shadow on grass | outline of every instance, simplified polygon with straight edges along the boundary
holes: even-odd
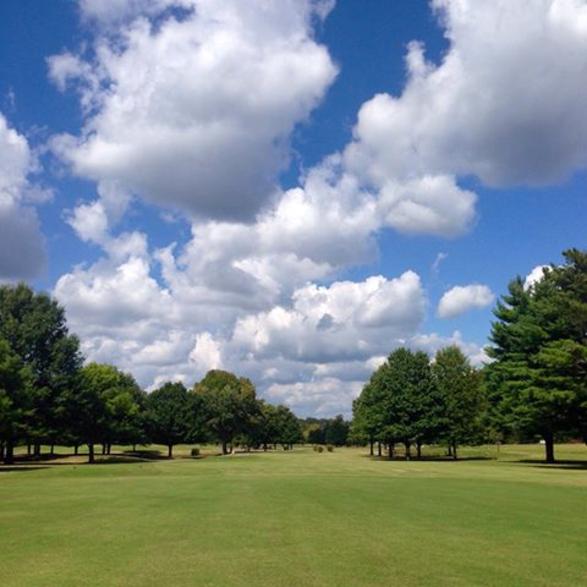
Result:
[[[522,459],[514,462],[535,466],[534,467],[550,469],[579,470],[587,470],[587,461],[583,460],[558,460],[554,463],[547,463],[543,460],[535,459]]]
[[[14,465],[0,465],[0,473],[11,472],[22,472],[46,469],[50,466],[49,465],[41,466],[31,466],[14,464]]]
[[[456,460],[448,456],[422,456],[421,458],[413,457],[407,461],[404,456],[398,456],[391,459],[384,455],[380,456],[366,454],[362,457],[375,461],[408,462],[451,462],[453,463],[479,461],[486,461],[495,460],[494,458],[486,456],[466,456],[460,457]]]

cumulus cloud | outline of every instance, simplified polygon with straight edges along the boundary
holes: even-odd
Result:
[[[538,265],[532,269],[530,273],[526,277],[524,283],[524,289],[529,289],[536,283],[542,280],[544,276],[544,270],[550,267],[547,265]]]
[[[432,4],[444,29],[449,47],[440,64],[427,62],[424,44],[411,42],[406,56],[407,84],[400,95],[378,94],[361,107],[352,143],[345,150],[346,165],[380,192],[389,225],[403,232],[425,232],[450,236],[465,232],[474,221],[475,195],[459,186],[456,178],[474,175],[487,185],[546,184],[557,181],[587,164],[587,121],[584,115],[587,81],[583,73],[587,65],[587,5],[581,0],[549,0],[476,2],[472,0],[433,0]]]
[[[462,286],[456,286],[444,293],[438,305],[437,313],[440,318],[453,318],[463,314],[473,309],[480,309],[488,306],[495,300],[495,296],[488,286],[477,284]]]
[[[220,219],[252,219],[275,190],[276,173],[288,162],[288,137],[295,125],[308,117],[338,73],[326,49],[313,39],[313,20],[326,14],[324,2],[286,0],[282,2],[193,0],[189,2],[117,3],[103,7],[101,3],[83,2],[84,13],[97,18],[109,18],[115,15],[138,16],[118,26],[116,35],[97,34],[94,59],[66,53],[49,58],[50,76],[61,89],[72,83],[79,91],[87,116],[81,136],[61,135],[53,139],[53,149],[81,176],[101,182],[115,182],[125,189],[164,207],[179,208],[195,216]],[[144,16],[143,8],[151,14],[168,5],[184,5],[194,9],[180,16],[170,11],[157,26]]]
[[[587,63],[587,7],[579,0],[508,1],[436,0],[432,2],[449,44],[440,63],[430,63],[422,43],[410,43],[406,57],[407,80],[401,94],[377,94],[360,108],[351,143],[303,174],[297,187],[285,190],[276,185],[276,176],[288,159],[288,140],[294,126],[307,119],[337,75],[328,51],[314,40],[314,23],[325,16],[334,3],[313,1],[255,2],[199,0],[80,1],[80,10],[97,31],[93,50],[84,54],[65,53],[50,60],[51,77],[60,88],[76,87],[87,122],[78,136],[55,137],[53,147],[77,174],[97,181],[99,198],[71,209],[66,218],[81,239],[102,246],[106,257],[90,267],[77,267],[59,280],[54,291],[66,306],[91,358],[115,361],[150,386],[167,378],[190,383],[211,366],[222,366],[252,377],[268,396],[285,401],[302,412],[336,413],[357,393],[365,379],[393,348],[402,344],[432,352],[445,344],[458,344],[476,365],[487,359],[481,346],[464,341],[459,332],[447,337],[421,332],[427,299],[418,275],[410,271],[393,278],[374,276],[357,281],[341,281],[341,271],[377,259],[377,233],[387,227],[402,233],[455,237],[473,228],[477,218],[471,176],[490,186],[552,183],[586,165],[585,70]],[[145,235],[135,232],[116,236],[114,228],[135,194],[162,207],[184,211],[193,223],[190,240],[150,251]],[[492,303],[495,297],[487,286],[474,284],[452,288],[441,298],[437,314],[445,319]]]
[[[25,137],[10,127],[5,117],[0,112],[0,279],[27,279],[37,276],[46,264],[44,239],[41,233],[38,219],[34,208],[27,204],[46,198],[46,193],[29,181],[29,175],[36,171],[37,164]]]
[[[298,361],[316,363],[365,359],[384,350],[391,340],[406,337],[415,333],[423,319],[425,304],[425,297],[419,276],[413,272],[409,271],[397,278],[389,280],[381,276],[371,277],[362,282],[335,282],[326,288],[312,284],[296,290],[292,295],[292,308],[277,306],[269,311],[239,319],[236,324],[232,342],[246,352],[252,352],[256,356],[266,358],[278,356]]]
[[[583,116],[587,86],[583,72],[587,66],[587,5],[581,0],[551,0],[475,2],[471,0],[433,0],[433,5],[445,30],[450,47],[439,66],[426,61],[423,44],[414,42],[409,45],[407,57],[408,80],[402,95],[379,94],[362,106],[355,134],[356,139],[347,156],[375,181],[418,174],[476,175],[488,185],[509,185],[513,183],[543,184],[558,180],[587,163],[587,122]]]

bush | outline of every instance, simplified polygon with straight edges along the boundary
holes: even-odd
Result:
[[[198,457],[200,454],[200,449],[196,447],[191,449],[191,456],[194,457]]]
[[[333,452],[334,450],[334,446],[330,444],[328,444],[327,447],[326,446],[328,452]]]
[[[320,445],[316,445],[314,449],[316,451],[319,453],[322,453],[324,451],[324,447]]]

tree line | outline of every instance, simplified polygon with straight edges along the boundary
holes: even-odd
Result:
[[[78,338],[68,331],[63,308],[47,294],[35,292],[25,285],[0,286],[0,457],[7,463],[13,462],[15,446],[24,444],[31,455],[39,457],[42,445],[88,446],[89,460],[93,462],[96,445],[107,455],[113,444],[132,445],[155,443],[167,445],[170,458],[175,444],[191,442],[219,442],[225,455],[238,445],[256,449],[280,445],[286,450],[303,440],[315,444],[369,443],[371,455],[375,447],[393,457],[396,446],[402,444],[408,459],[413,448],[420,457],[423,444],[443,444],[455,459],[461,445],[492,441],[543,439],[547,462],[554,462],[554,442],[582,436],[587,442],[587,252],[572,249],[563,253],[564,264],[547,267],[541,280],[528,285],[519,277],[513,280],[495,308],[487,354],[491,360],[481,369],[475,369],[456,346],[440,350],[433,360],[424,352],[402,348],[395,350],[373,374],[354,403],[352,425],[342,418],[298,420],[286,406],[275,406],[258,399],[252,381],[225,371],[212,370],[189,390],[179,382],[169,382],[147,395],[132,377],[111,365],[92,363],[85,365]]]
[[[255,388],[250,380],[225,371],[213,370],[189,390],[180,382],[168,382],[149,394],[142,390],[132,376],[108,364],[89,363],[85,365],[77,337],[68,332],[63,308],[47,294],[34,292],[26,285],[0,286],[0,458],[6,463],[14,462],[14,447],[26,444],[28,454],[39,458],[42,445],[49,445],[51,453],[55,445],[73,446],[76,454],[80,445],[88,445],[88,462],[94,462],[96,446],[101,447],[102,454],[110,454],[112,444],[131,445],[156,443],[168,446],[168,456],[172,458],[174,445],[195,442],[219,442],[225,455],[236,445],[266,449],[271,445],[288,449],[303,439],[300,423],[286,406],[269,404],[257,398]]]
[[[587,443],[587,252],[571,249],[563,253],[564,263],[544,268],[542,279],[528,285],[519,276],[509,284],[508,291],[497,304],[491,329],[490,344],[486,349],[489,360],[482,369],[475,369],[456,346],[441,349],[431,361],[426,353],[402,348],[395,350],[373,374],[353,404],[352,438],[369,443],[372,455],[376,443],[380,455],[384,448],[391,459],[397,444],[404,445],[406,458],[410,458],[412,446],[420,457],[422,444],[443,444],[456,460],[459,446],[490,441],[534,440],[538,437],[544,442],[546,462],[555,462],[554,441],[581,437]]]

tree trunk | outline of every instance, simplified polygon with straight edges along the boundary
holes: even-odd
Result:
[[[8,439],[6,442],[4,457],[4,463],[9,465],[14,463],[14,445],[12,439]]]
[[[50,454],[52,457],[55,453],[54,452],[54,444],[51,444],[50,447]]]
[[[36,458],[40,458],[41,456],[41,447],[40,443],[36,442],[35,441],[34,448],[34,457]]]
[[[107,446],[107,455],[111,455],[112,444],[110,443],[108,443]]]
[[[374,443],[373,439],[370,439],[369,441],[370,453],[369,451],[370,456],[374,456]]]
[[[168,446],[168,458],[171,459],[173,458],[173,446],[174,445],[170,444]]]
[[[136,444],[134,444],[132,445],[133,449],[132,447],[133,452],[136,452],[137,448],[136,450]]]
[[[421,460],[421,455],[422,443],[423,442],[419,441],[416,443],[417,451],[417,459]]]
[[[452,452],[453,460],[458,460],[457,448],[457,444],[458,443],[454,442],[452,448]]]
[[[447,447],[447,455],[448,457],[452,457],[452,444],[449,443]]]
[[[31,456],[32,450],[32,446],[30,442],[27,442],[27,456]]]
[[[393,443],[389,443],[388,446],[388,460],[392,460],[394,456],[394,445]]]
[[[410,450],[411,448],[411,444],[410,442],[406,442],[404,443],[405,451],[405,459],[409,461],[411,458],[411,454]]]
[[[80,445],[76,444],[74,446],[74,454],[76,457],[79,453],[79,446]]]
[[[5,449],[5,445],[4,441],[1,441],[0,444],[0,460],[3,461],[4,459]]]
[[[263,443],[263,451],[266,452],[267,450],[267,443]]]
[[[88,463],[92,465],[95,461],[94,448],[94,444],[89,442],[88,447]]]
[[[548,432],[544,434],[545,448],[545,455],[547,463],[555,463],[554,444],[554,440],[552,432],[548,431]]]
[[[102,455],[105,455],[106,453],[106,444],[104,443],[102,443],[101,452]]]
[[[222,441],[222,454],[224,455],[228,454],[228,450],[227,445],[228,444],[226,441]]]
[[[378,456],[381,457],[382,455],[382,446],[380,440],[378,443]]]

